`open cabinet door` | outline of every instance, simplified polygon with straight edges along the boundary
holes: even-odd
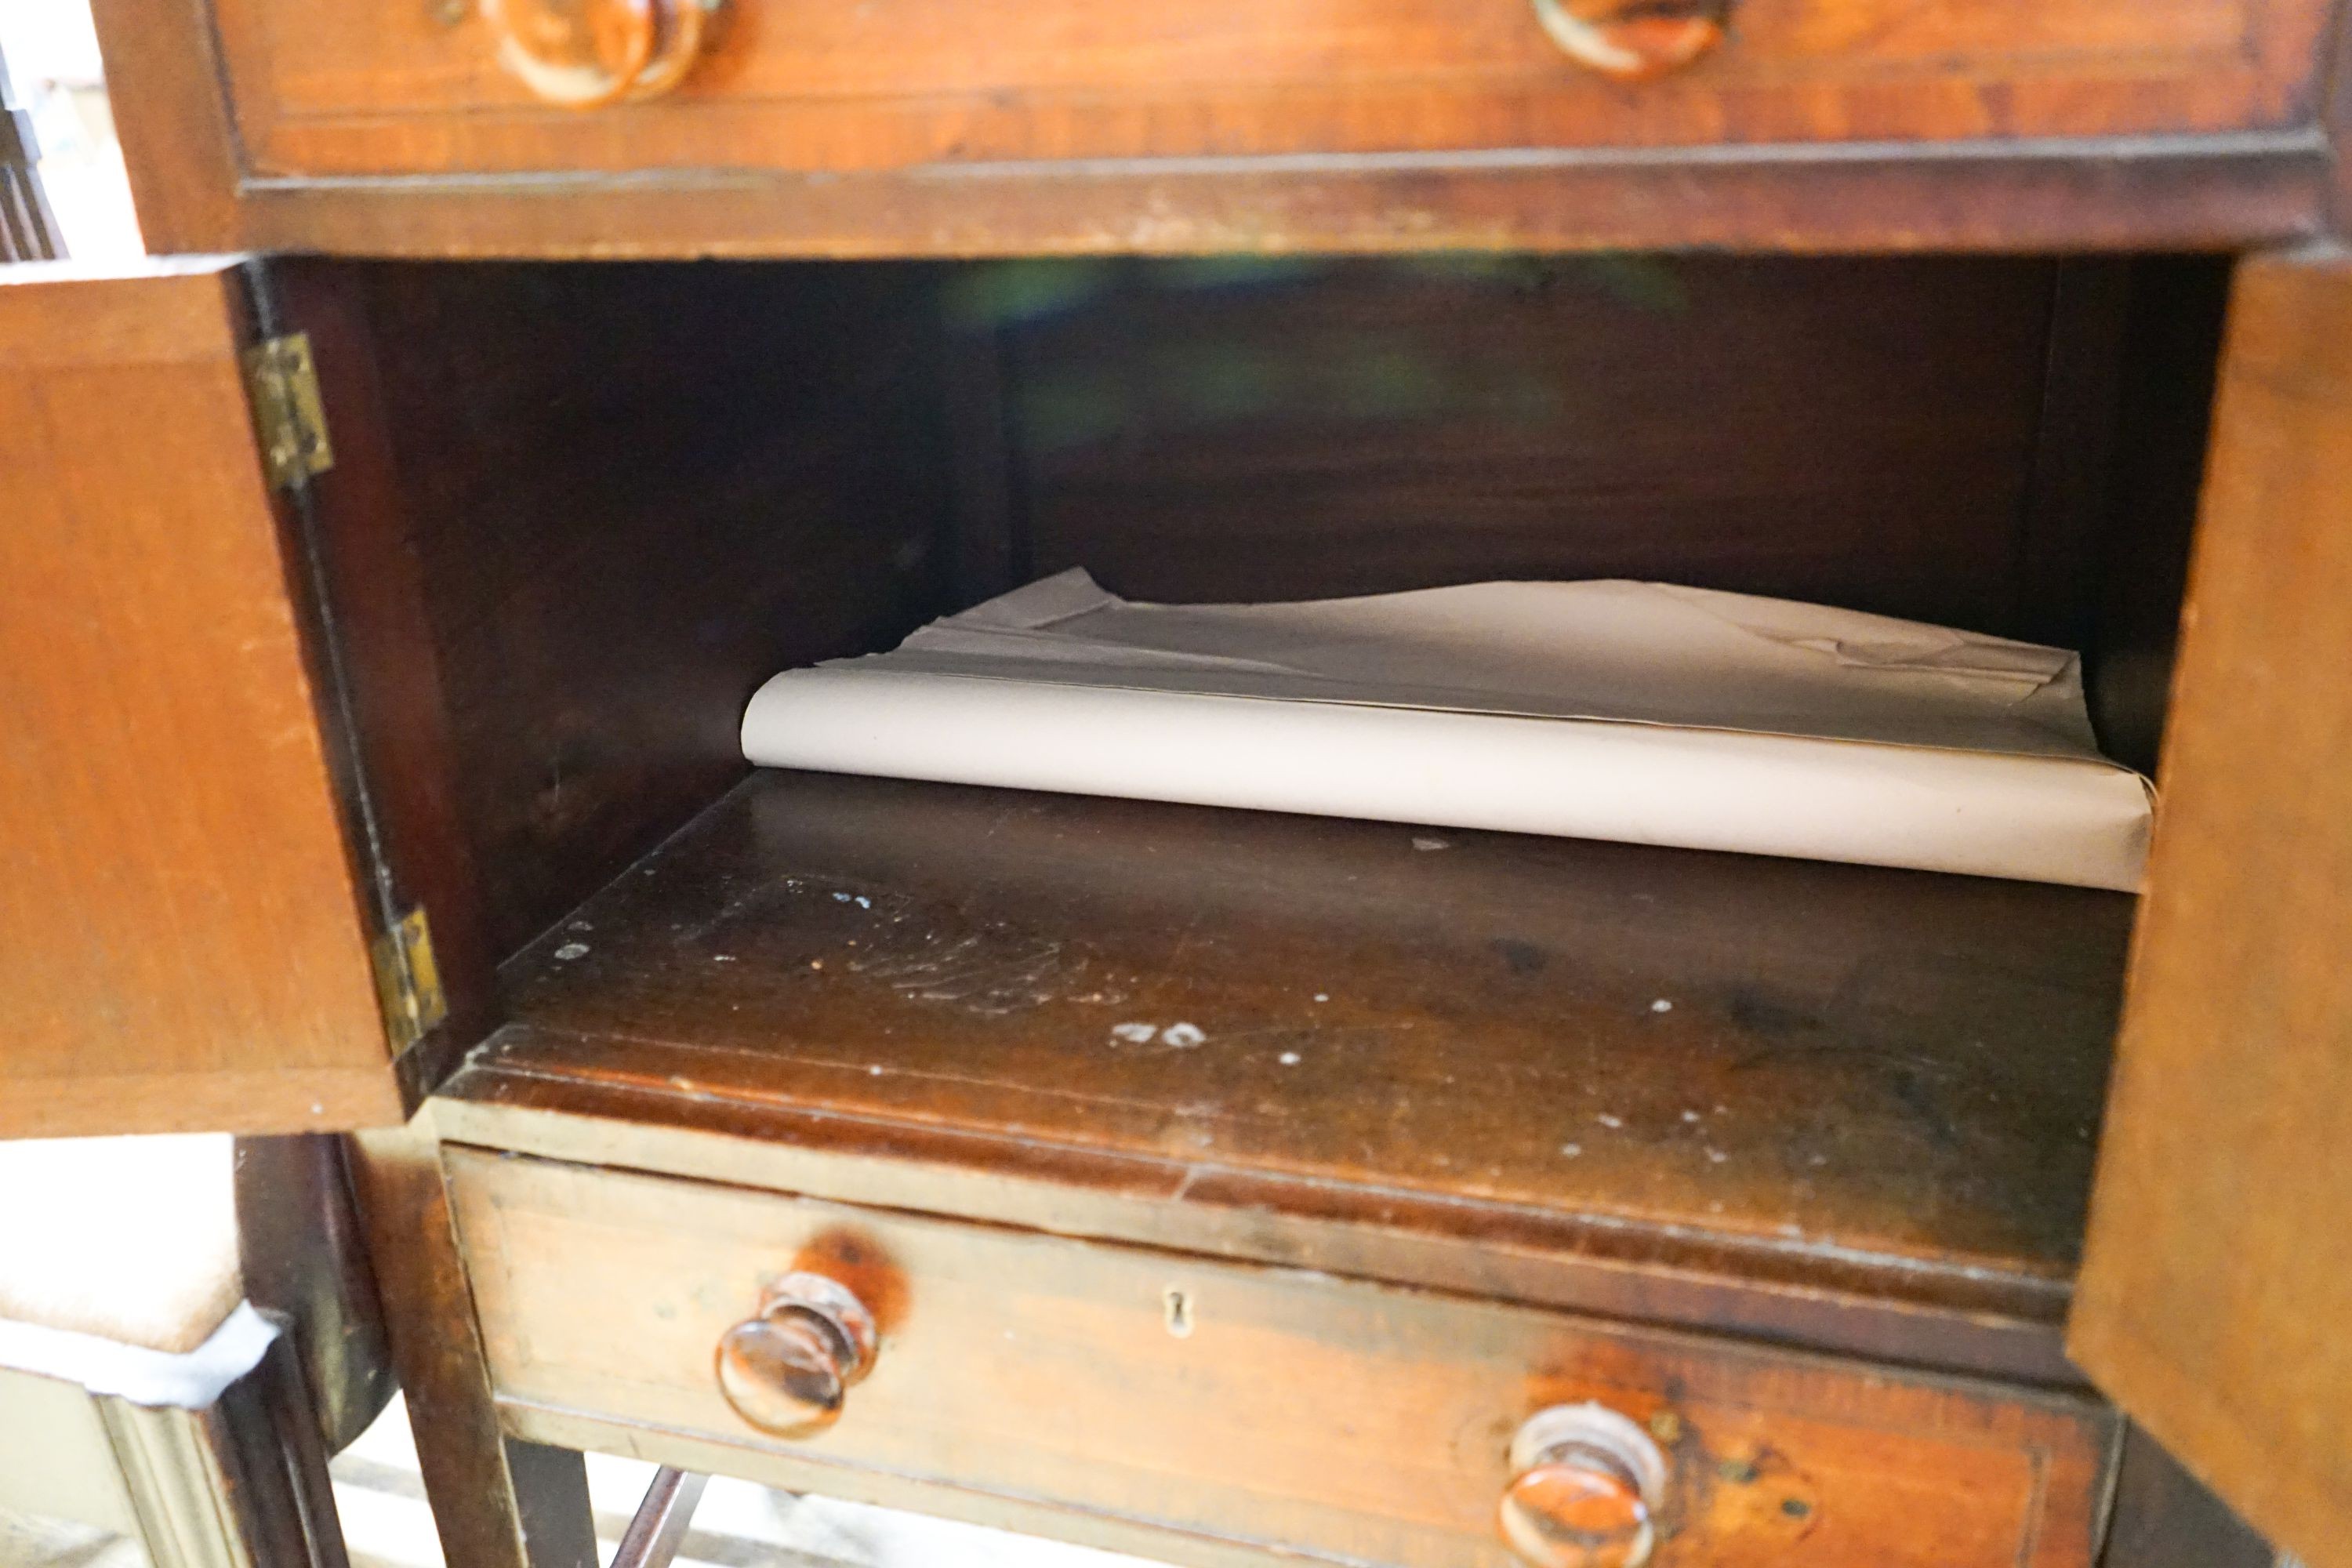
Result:
[[[2275,1542],[2319,1568],[2352,1565],[2352,258],[2338,251],[2248,261],[2236,284],[2161,790],[2160,814],[2071,1331],[2071,1352],[2095,1382]]]
[[[244,354],[253,345],[244,279],[234,261],[148,263],[121,274],[43,265],[0,268],[0,1137],[205,1130],[251,1131],[345,1128],[400,1120],[401,1107],[370,952],[372,922],[325,728],[300,549],[258,448]]]

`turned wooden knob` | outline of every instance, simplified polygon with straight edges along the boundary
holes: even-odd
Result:
[[[1653,1514],[1666,1489],[1667,1460],[1647,1433],[1628,1418],[1598,1404],[1551,1406],[1527,1420],[1515,1437],[1510,1455],[1512,1476],[1498,1510],[1501,1533],[1517,1554],[1532,1568],[1640,1568],[1648,1559],[1654,1539]]]
[[[839,1416],[848,1390],[870,1370],[879,1343],[874,1317],[853,1291],[827,1276],[795,1272],[774,1281],[764,1294],[758,1315],[734,1326],[719,1340],[715,1370],[721,1392],[737,1414],[755,1427],[775,1436],[802,1436],[823,1429]]]
[[[710,14],[704,0],[479,0],[481,14],[498,39],[499,62],[546,101],[572,108],[591,108],[620,100],[649,98],[668,90],[690,69],[703,44]]]
[[[1534,0],[1535,9],[1547,32],[1570,58],[1601,73],[1622,80],[1643,80],[1685,68],[1713,50],[1725,37],[1730,0]]]

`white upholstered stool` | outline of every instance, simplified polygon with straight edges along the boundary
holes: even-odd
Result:
[[[325,1470],[326,1445],[289,1330],[245,1300],[231,1139],[196,1136],[0,1142],[0,1509],[89,1523],[142,1540],[154,1568],[341,1568],[344,1558]]]

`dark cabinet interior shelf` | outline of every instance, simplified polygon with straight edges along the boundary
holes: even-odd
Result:
[[[1891,869],[773,771],[754,775],[505,966],[507,1023],[443,1092],[462,1107],[530,1107],[933,1161],[1121,1192],[1152,1213],[1217,1212],[1208,1229],[1142,1219],[1138,1236],[1329,1265],[1281,1221],[1371,1226],[1406,1254],[1416,1237],[1478,1241],[1487,1276],[1429,1281],[1549,1296],[1512,1268],[1611,1273],[1639,1300],[1565,1289],[1574,1302],[1675,1317],[1677,1289],[1742,1294],[1760,1332],[2063,1379],[2055,1342],[2080,1237],[2134,900],[2123,895]],[[1009,1216],[1089,1229],[1083,1217]]]

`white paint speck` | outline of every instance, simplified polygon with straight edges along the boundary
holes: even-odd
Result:
[[[577,920],[569,923],[567,929],[573,931],[584,932],[593,931],[593,928],[592,923],[583,920]]]
[[[1330,1000],[1328,994],[1318,992],[1312,999],[1317,1003],[1327,1003]]]
[[[712,963],[730,963],[737,962],[736,955],[723,953],[712,955]]]
[[[1653,1013],[1661,1015],[1671,1012],[1674,1005],[1669,999],[1659,998],[1651,1003],[1649,1010]]]
[[[868,1071],[869,1076],[877,1077],[883,1076],[884,1070],[882,1067],[878,1065],[869,1065]]]
[[[1147,1044],[1159,1034],[1156,1026],[1147,1023],[1123,1023],[1113,1026],[1109,1031],[1114,1041],[1133,1044]]]
[[[1181,1049],[1196,1047],[1203,1043],[1207,1037],[1204,1031],[1189,1022],[1179,1022],[1160,1031],[1160,1037],[1162,1043],[1171,1047]]]
[[[1562,1156],[1572,1159],[1580,1156],[1582,1152],[1581,1144],[1570,1141],[1559,1146],[1559,1152]]]
[[[1702,1118],[1698,1111],[1691,1110],[1686,1110],[1681,1113],[1681,1120],[1686,1123],[1698,1123]]]
[[[1413,837],[1411,841],[1412,847],[1416,851],[1429,852],[1441,851],[1451,847],[1450,842],[1441,837]]]
[[[323,1102],[314,1102],[310,1109],[310,1113],[315,1116],[323,1115],[324,1111]]]
[[[1277,1058],[1280,1064],[1286,1066],[1295,1066],[1299,1064],[1302,1059],[1300,1053],[1294,1051],[1284,1051]]]
[[[1609,1113],[1601,1113],[1595,1116],[1595,1121],[1603,1127],[1612,1130],[1622,1129],[1624,1124],[1621,1117]]]
[[[591,951],[587,944],[574,942],[562,944],[554,951],[553,956],[557,961],[569,962],[585,956]]]
[[[1712,1148],[1707,1148],[1705,1152],[1709,1162],[1713,1163],[1722,1163],[1727,1161],[1728,1156],[1727,1152]]]

